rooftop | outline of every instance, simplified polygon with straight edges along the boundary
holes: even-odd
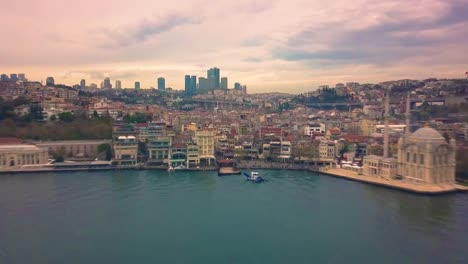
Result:
[[[432,140],[437,139],[444,139],[444,137],[436,130],[432,128],[426,127],[416,130],[412,135],[411,133],[411,138],[422,139],[428,139]]]

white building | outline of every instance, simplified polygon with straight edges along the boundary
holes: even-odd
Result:
[[[138,142],[134,136],[119,136],[113,143],[114,154],[114,158],[113,163],[119,165],[137,165],[138,149]]]
[[[17,169],[25,168],[33,166],[41,166],[47,164],[48,160],[48,152],[47,148],[38,147],[34,145],[24,144],[9,144],[7,145],[0,145],[0,171],[10,170]]]
[[[432,184],[455,184],[455,174],[456,160],[455,156],[456,150],[456,144],[454,139],[448,141],[437,131],[428,127],[419,129],[409,136],[400,138],[398,145],[398,173],[404,180],[415,183]]]
[[[325,133],[325,124],[321,123],[315,123],[311,124],[304,126],[304,135],[308,136],[312,136],[315,133]]]

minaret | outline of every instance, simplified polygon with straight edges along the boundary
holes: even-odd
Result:
[[[410,93],[408,92],[407,96],[406,105],[405,122],[406,126],[405,131],[405,141],[408,140],[408,139],[410,135],[410,121],[411,117],[410,100]]]
[[[384,158],[389,158],[389,122],[390,100],[389,94],[390,92],[390,88],[387,88],[386,90],[385,103],[385,109],[384,120],[385,124],[384,143]]]

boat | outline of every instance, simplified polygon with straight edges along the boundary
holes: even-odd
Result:
[[[248,181],[258,182],[262,182],[266,180],[262,178],[264,177],[261,177],[258,172],[255,172],[253,171],[249,174],[245,172],[244,171],[244,175]]]
[[[170,166],[169,166],[167,171],[170,172],[170,173],[175,171],[173,167],[172,166],[171,164]]]
[[[174,166],[174,170],[182,170],[187,168],[182,164],[181,164],[179,165],[175,167]]]

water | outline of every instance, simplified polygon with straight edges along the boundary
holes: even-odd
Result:
[[[468,193],[433,197],[420,196],[306,172],[260,170],[269,181],[263,184],[246,183],[241,176],[218,177],[215,172],[177,172],[171,175],[162,171],[126,171],[44,174],[0,175],[0,263],[468,263]]]

